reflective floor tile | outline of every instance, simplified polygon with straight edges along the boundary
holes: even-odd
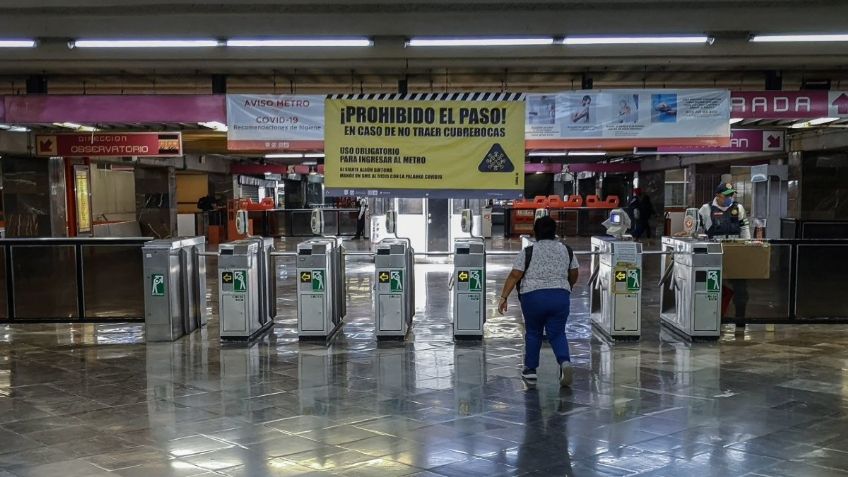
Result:
[[[360,428],[350,425],[342,425],[305,432],[298,434],[299,436],[327,444],[338,445],[361,440],[373,437],[384,435],[384,434]]]
[[[17,468],[13,471],[15,476],[22,477],[105,477],[115,475],[88,462],[79,459],[75,460],[64,461],[27,467],[21,467]]]
[[[832,469],[808,464],[803,462],[782,462],[745,475],[745,477],[796,477],[800,476],[807,477],[848,477],[848,472],[836,469]]]
[[[252,462],[268,460],[263,455],[250,450],[238,447],[232,447],[224,449],[216,450],[204,453],[187,456],[180,459],[201,468],[216,471],[239,466],[244,466]]]
[[[350,465],[334,472],[339,475],[347,477],[397,477],[404,476],[416,473],[422,470],[422,469],[411,466],[392,460],[381,458],[376,458],[371,460]]]
[[[321,449],[340,449],[331,445],[302,437],[299,435],[285,435],[268,439],[252,444],[244,446],[257,454],[273,457],[277,457],[286,456],[303,452]]]
[[[172,440],[167,443],[167,451],[176,457],[181,457],[215,450],[233,447],[233,444],[220,440],[214,439],[210,437],[199,435],[185,437]]]
[[[336,447],[324,447],[314,450],[288,455],[282,459],[293,462],[299,465],[310,469],[331,472],[344,467],[363,462],[373,460],[375,457],[355,451]]]
[[[486,476],[497,477],[502,477],[519,475],[518,470],[513,467],[480,458],[473,458],[469,460],[458,462],[435,468],[430,470],[435,473],[450,477],[482,477]]]

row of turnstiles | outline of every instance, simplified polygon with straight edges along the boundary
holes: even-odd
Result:
[[[297,329],[300,339],[331,339],[339,330],[347,313],[346,257],[350,255],[373,255],[374,269],[372,304],[375,320],[375,333],[378,338],[404,338],[412,327],[415,310],[415,252],[409,239],[394,237],[380,240],[374,252],[347,252],[338,237],[315,237],[299,243],[296,252],[275,252],[273,239],[254,237],[220,245],[218,254],[218,295],[221,339],[249,340],[272,327],[276,315],[277,295],[275,257],[293,255],[296,265]],[[717,338],[720,333],[722,293],[722,243],[664,236],[660,252],[643,251],[641,244],[619,235],[591,237],[591,250],[575,254],[591,255],[590,294],[591,319],[596,328],[609,338],[636,339],[641,333],[643,254],[661,253],[660,308],[661,322],[685,337]],[[145,298],[147,340],[172,341],[206,324],[205,272],[202,257],[208,255],[201,238],[150,241],[144,248]],[[482,237],[456,238],[453,249],[453,272],[451,281],[453,304],[453,331],[456,338],[482,338],[487,315],[486,274],[487,250]]]

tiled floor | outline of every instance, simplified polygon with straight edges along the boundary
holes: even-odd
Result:
[[[140,325],[20,325],[3,327],[0,348],[0,476],[296,476],[510,476],[517,475],[774,476],[848,476],[848,326],[778,326],[774,333],[754,326],[739,334],[728,328],[718,342],[689,344],[661,332],[657,324],[656,289],[645,289],[643,340],[610,345],[593,337],[588,321],[586,289],[577,288],[568,330],[576,369],[573,389],[559,389],[552,352],[545,348],[538,387],[529,390],[518,377],[522,348],[520,318],[514,307],[506,317],[490,315],[484,342],[452,342],[447,265],[418,265],[417,321],[409,342],[376,342],[370,310],[371,269],[366,261],[352,261],[349,270],[349,316],[341,336],[330,346],[297,342],[291,277],[281,281],[278,323],[273,332],[253,345],[219,345],[215,319],[207,329],[172,344],[144,344]],[[509,268],[507,258],[492,258],[487,275],[492,299]],[[656,267],[648,263],[644,283],[656,283]]]

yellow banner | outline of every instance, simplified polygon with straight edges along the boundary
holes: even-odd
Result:
[[[91,233],[91,208],[89,200],[89,174],[88,167],[81,167],[77,166],[74,170],[75,176],[75,190],[77,217],[77,233]]]
[[[377,195],[390,193],[397,196],[516,197],[524,191],[524,101],[454,101],[330,99],[325,102],[325,183],[329,195]]]

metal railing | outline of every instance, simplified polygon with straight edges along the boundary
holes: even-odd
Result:
[[[142,245],[152,238],[26,238],[26,239],[0,239],[0,281],[0,322],[67,322],[144,321]]]

